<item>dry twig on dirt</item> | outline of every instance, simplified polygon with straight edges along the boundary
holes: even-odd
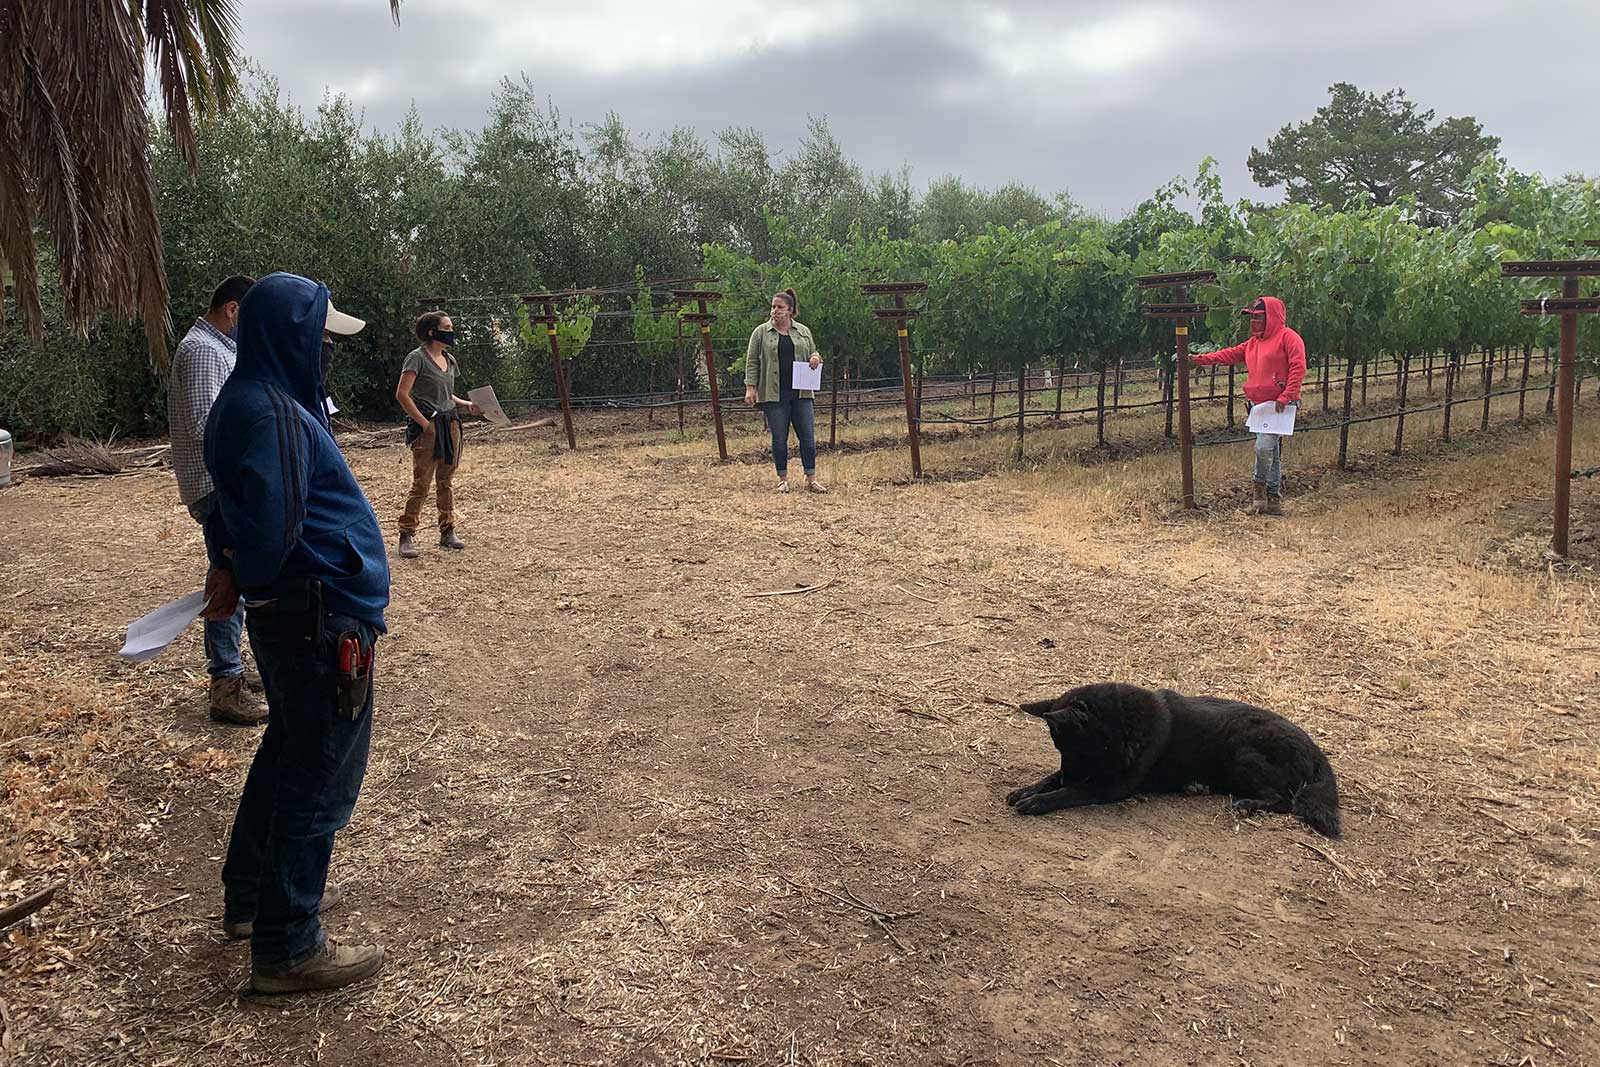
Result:
[[[61,887],[61,883],[56,883],[0,910],[0,931],[24,919],[48,905]]]
[[[747,597],[770,597],[803,594],[824,589],[836,584],[836,579],[830,579],[825,582],[810,586],[781,590],[747,593]]]

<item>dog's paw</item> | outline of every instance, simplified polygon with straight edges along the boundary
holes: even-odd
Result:
[[[1005,801],[1008,806],[1014,807],[1021,801],[1029,796],[1031,787],[1024,787],[1012,791],[1006,796]]]
[[[1013,806],[1018,813],[1024,815],[1038,815],[1047,813],[1055,809],[1052,804],[1037,796],[1028,796],[1021,799]]]

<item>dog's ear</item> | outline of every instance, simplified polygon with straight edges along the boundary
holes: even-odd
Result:
[[[1084,704],[1080,700],[1063,697],[1051,702],[1050,710],[1041,716],[1048,721],[1066,725],[1076,725],[1083,721],[1085,710]]]
[[[1056,704],[1056,700],[1047,700],[1025,703],[1018,706],[1020,710],[1031,715],[1042,718],[1046,717]]]

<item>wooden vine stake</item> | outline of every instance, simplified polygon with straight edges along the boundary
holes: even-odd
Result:
[[[1217,277],[1215,271],[1202,270],[1177,273],[1145,276],[1135,279],[1140,290],[1172,288],[1176,302],[1165,304],[1145,304],[1145,318],[1175,320],[1176,347],[1172,376],[1177,395],[1183,508],[1190,509],[1196,508],[1193,474],[1193,448],[1190,397],[1190,368],[1188,356],[1188,323],[1195,319],[1203,319],[1210,309],[1207,305],[1187,303],[1188,286],[1214,284]]]
[[[711,327],[718,317],[707,310],[708,302],[723,299],[720,292],[696,290],[673,290],[672,295],[682,307],[696,301],[698,311],[681,313],[681,321],[699,326],[704,357],[706,362],[711,405],[720,462],[726,462],[729,458],[726,443],[715,354]]]
[[[913,478],[922,477],[917,400],[913,390],[909,337],[909,323],[920,315],[919,310],[906,308],[906,297],[926,293],[928,286],[927,282],[916,281],[903,283],[870,283],[861,286],[861,292],[868,297],[893,297],[895,307],[873,309],[874,318],[895,323],[898,342]]]
[[[1554,463],[1555,485],[1551,550],[1556,556],[1564,557],[1568,555],[1573,419],[1578,321],[1579,314],[1600,314],[1600,296],[1579,297],[1579,277],[1600,275],[1600,259],[1558,261],[1518,261],[1502,263],[1502,276],[1511,278],[1558,277],[1563,279],[1561,297],[1521,300],[1521,310],[1524,315],[1559,315],[1561,322],[1556,405],[1557,429]]]
[[[555,383],[562,413],[565,432],[571,451],[576,449],[575,436],[564,364],[560,355],[557,333],[558,317],[556,311],[557,303],[571,298],[572,292],[525,294],[519,300],[530,308],[529,322],[545,326],[550,349]]]

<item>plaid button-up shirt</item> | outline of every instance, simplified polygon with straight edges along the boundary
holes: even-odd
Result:
[[[204,463],[203,435],[210,409],[235,364],[237,348],[234,340],[200,316],[181,341],[174,356],[168,390],[168,417],[172,464],[176,475],[182,501],[186,505],[194,504],[213,491],[213,484]]]

